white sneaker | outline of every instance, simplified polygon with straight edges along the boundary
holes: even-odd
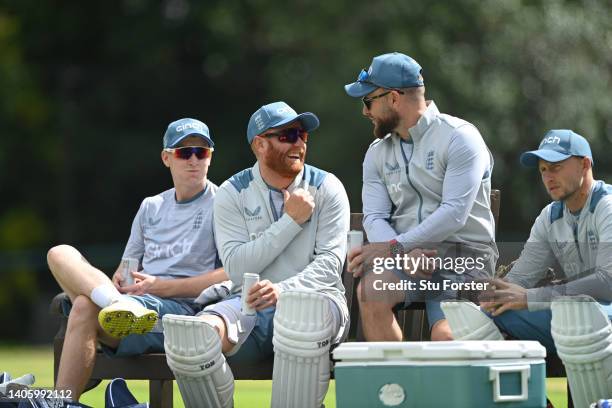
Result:
[[[100,325],[105,332],[111,336],[120,339],[131,334],[145,334],[152,330],[158,319],[158,315],[156,311],[145,308],[137,302],[128,300],[120,300],[102,309],[99,313],[98,320]]]

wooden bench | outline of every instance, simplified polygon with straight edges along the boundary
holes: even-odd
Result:
[[[171,408],[173,404],[173,385],[174,375],[167,365],[165,353],[154,353],[131,357],[112,358],[98,351],[90,380],[86,387],[86,391],[94,388],[103,380],[120,377],[129,380],[149,380],[149,400],[151,408]],[[50,313],[58,317],[60,321],[60,327],[54,339],[54,383],[56,382],[67,324],[67,318],[61,313],[61,302],[68,296],[62,292],[53,299],[50,308]],[[244,364],[232,367],[232,371],[236,380],[249,380],[272,379],[273,360],[271,359],[255,365]]]
[[[171,408],[173,401],[173,374],[166,364],[165,354],[161,353],[148,354],[134,357],[111,358],[98,351],[90,382],[85,389],[89,390],[98,385],[101,380],[121,377],[127,380],[149,380],[149,400],[151,408]],[[429,328],[425,312],[422,303],[414,303],[409,310],[400,311],[397,317],[406,341],[418,341],[429,340]],[[353,279],[352,274],[343,272],[343,282],[345,287],[351,322],[348,341],[363,341],[363,336],[359,314],[359,305],[356,297],[357,281]],[[272,372],[273,360],[272,359],[253,365],[232,366],[232,371],[236,380],[249,380],[272,379]],[[54,298],[51,305],[51,313],[60,317],[60,327],[54,339],[54,381],[56,381],[67,323],[67,318],[62,315],[60,304],[65,294],[61,293]],[[547,358],[547,377],[565,377],[564,367],[558,358]],[[491,190],[491,205],[497,228],[501,199],[499,190]],[[363,215],[359,213],[351,214],[350,229],[363,231],[362,219]],[[571,405],[568,387],[568,399]]]

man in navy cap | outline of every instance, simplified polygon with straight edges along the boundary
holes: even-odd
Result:
[[[215,238],[224,267],[234,285],[232,296],[205,308],[199,317],[164,315],[163,324],[165,333],[168,364],[175,374],[186,407],[231,407],[233,402],[233,377],[223,354],[227,355],[229,363],[256,365],[274,356],[272,407],[320,407],[328,387],[330,375],[329,346],[341,341],[346,334],[348,322],[348,311],[341,276],[345,254],[350,214],[348,199],[342,183],[332,174],[305,163],[307,148],[312,139],[311,133],[320,125],[317,116],[308,112],[299,114],[284,102],[275,102],[263,106],[253,113],[247,125],[247,141],[257,160],[254,165],[234,175],[220,186],[215,201],[214,212]],[[243,277],[248,273],[260,278],[247,292],[242,289]],[[244,310],[242,296],[247,304],[254,311]]]
[[[65,390],[68,397],[77,401],[90,377],[94,362],[97,343],[101,344],[105,353],[115,356],[128,356],[151,352],[164,352],[161,325],[156,325],[157,318],[167,313],[180,314],[193,314],[202,309],[193,301],[204,289],[227,278],[219,263],[213,236],[213,200],[218,187],[207,179],[214,145],[208,127],[199,120],[186,118],[171,123],[164,134],[161,158],[164,165],[170,169],[174,187],[157,195],[144,199],[133,221],[130,236],[123,254],[124,263],[131,259],[135,268],[124,275],[123,265],[119,266],[111,279],[102,271],[90,265],[77,249],[67,245],[60,245],[50,249],[47,258],[50,269],[58,283],[71,300],[62,306],[69,317],[56,385],[57,389]]]
[[[440,300],[457,294],[434,291],[387,290],[381,295],[374,286],[380,280],[393,283],[418,277],[438,283],[467,281],[490,275],[497,258],[497,249],[494,242],[494,220],[490,207],[491,176],[493,167],[493,158],[476,127],[465,120],[440,113],[435,103],[426,99],[421,66],[409,56],[399,53],[388,53],[373,58],[370,67],[361,71],[356,81],[344,87],[348,95],[363,100],[362,114],[373,123],[375,140],[368,149],[363,164],[363,225],[370,243],[381,243],[352,251],[349,255],[349,270],[358,275],[363,274],[363,259],[411,255],[414,259],[442,257],[442,251],[421,250],[441,243],[451,248],[461,247],[464,258],[481,259],[480,268],[397,268],[381,275],[365,273],[359,285],[358,296],[365,337],[373,341],[399,341],[403,337],[393,313],[394,306],[404,307],[424,296],[432,340],[452,340],[450,329],[440,308]],[[415,282],[420,289],[422,282]]]

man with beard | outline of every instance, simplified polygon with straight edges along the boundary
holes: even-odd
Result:
[[[494,219],[490,209],[491,174],[493,167],[493,158],[475,126],[461,119],[440,113],[435,103],[425,99],[425,88],[420,65],[409,56],[397,52],[374,57],[369,69],[362,70],[356,82],[344,86],[348,96],[361,98],[363,103],[362,114],[373,123],[376,139],[369,147],[363,163],[363,225],[370,243],[380,243],[353,250],[349,255],[349,270],[357,276],[363,275],[364,260],[380,257],[410,256],[425,259],[443,255],[430,247],[443,243],[451,247],[461,246],[463,254],[475,259],[481,258],[488,267],[478,270],[445,269],[432,267],[396,268],[379,275],[365,274],[359,285],[358,296],[365,337],[371,341],[401,341],[402,334],[393,312],[395,307],[406,306],[417,300],[425,300],[432,340],[452,340],[450,329],[440,308],[439,300],[455,295],[450,293],[407,291],[385,291],[382,295],[373,288],[375,280],[397,281],[416,277],[439,282],[472,280],[483,275],[490,276],[497,257],[497,249],[494,242]]]
[[[544,185],[549,195],[554,201],[545,207],[535,221],[528,240],[520,256],[503,280],[493,280],[494,289],[480,306],[491,315],[496,326],[514,338],[539,341],[546,347],[549,354],[556,353],[551,332],[551,316],[550,303],[554,298],[564,295],[588,295],[606,304],[605,310],[608,315],[612,315],[612,292],[610,288],[612,284],[612,187],[601,181],[594,180],[592,171],[593,161],[590,147],[586,139],[570,130],[551,130],[545,134],[537,150],[524,152],[519,159],[525,167],[538,168]],[[545,278],[549,268],[555,266],[556,262],[561,268],[559,275],[570,282],[553,286],[535,287]],[[462,304],[461,308],[468,314],[475,308]],[[458,326],[451,320],[452,327]]]
[[[298,114],[285,102],[276,102],[261,107],[250,118],[247,129],[247,140],[257,160],[253,167],[241,171],[222,184],[217,193],[214,210],[215,238],[224,267],[234,285],[232,294],[225,300],[205,308],[201,315],[195,317],[165,316],[163,320],[169,366],[173,369],[186,406],[232,406],[233,378],[222,353],[228,356],[228,363],[256,365],[274,354],[272,407],[320,407],[327,390],[329,378],[329,347],[345,337],[348,320],[348,312],[341,278],[350,214],[348,199],[342,183],[333,175],[304,163],[310,133],[319,126],[319,119],[312,113]],[[245,273],[257,274],[261,279],[244,294],[241,289]],[[247,305],[257,311],[252,313],[241,308],[242,296],[247,296]]]
[[[520,156],[521,165],[538,169],[546,191],[553,201],[544,208],[534,222],[528,239],[518,259],[503,280],[494,280],[490,292],[480,299],[482,310],[471,302],[449,302],[441,305],[457,340],[504,340],[503,332],[513,339],[539,341],[547,350],[547,355],[558,355],[564,364],[574,406],[585,407],[598,399],[612,394],[612,361],[610,357],[611,339],[612,295],[612,187],[601,180],[594,180],[592,153],[587,139],[570,130],[550,130],[544,136],[537,150],[527,151]],[[550,267],[555,267],[555,276],[559,281],[544,286]]]

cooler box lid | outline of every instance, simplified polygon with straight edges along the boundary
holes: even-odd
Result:
[[[334,359],[347,362],[354,361],[409,361],[468,360],[499,359],[540,358],[546,357],[546,350],[539,342],[533,341],[458,341],[428,342],[346,342],[339,345],[333,352]]]

